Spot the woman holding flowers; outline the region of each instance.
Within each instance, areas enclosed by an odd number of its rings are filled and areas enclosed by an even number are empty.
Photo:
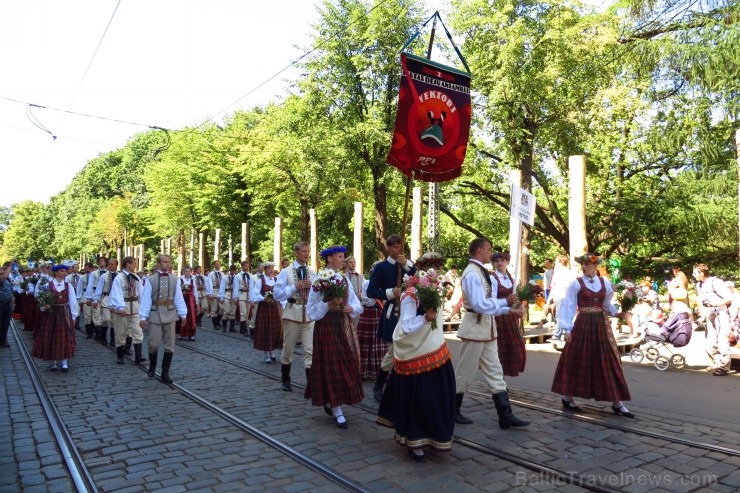
[[[38,323],[38,333],[34,340],[31,356],[52,362],[50,370],[57,371],[57,361],[60,361],[61,371],[68,372],[68,358],[73,357],[76,343],[74,329],[74,321],[79,313],[79,306],[74,289],[64,280],[67,273],[67,266],[61,264],[52,267],[53,279],[47,283],[39,284],[36,291],[36,299],[42,311]]]
[[[266,262],[261,265],[264,269],[264,274],[261,279],[257,279],[253,288],[250,292],[250,303],[258,303],[255,324],[254,349],[265,351],[264,363],[269,364],[277,360],[273,350],[283,346],[283,327],[282,316],[279,302],[275,301],[273,294],[273,290],[276,280],[274,273],[274,263]]]
[[[360,372],[360,354],[357,346],[351,319],[359,316],[362,311],[361,304],[354,291],[340,272],[343,266],[346,250],[345,246],[334,246],[321,251],[321,257],[326,261],[326,268],[318,273],[311,290],[307,303],[307,314],[310,319],[315,321],[313,336],[313,360],[304,397],[310,398],[314,406],[323,406],[326,413],[334,417],[339,428],[347,429],[348,425],[341,408],[342,404],[352,405],[361,402],[364,397],[364,392]]]
[[[508,314],[495,316],[498,339],[498,354],[505,376],[515,376],[524,371],[526,360],[526,353],[524,340],[520,330],[521,317],[516,314]],[[505,299],[514,292],[514,283],[507,269],[510,261],[510,254],[502,252],[495,252],[492,257],[494,268],[493,277],[496,282],[496,298]]]
[[[454,427],[456,389],[454,371],[444,337],[443,328],[442,300],[440,294],[442,277],[437,270],[444,264],[437,253],[427,253],[416,261],[416,275],[404,277],[406,290],[401,298],[399,321],[393,334],[394,367],[379,407],[377,424],[395,428],[395,441],[407,448],[409,455],[414,461],[421,462],[425,461],[423,448],[428,447],[439,452],[451,451]]]
[[[574,403],[573,397],[612,402],[612,409],[615,414],[631,418],[635,417],[623,404],[623,400],[630,400],[630,393],[625,380],[619,355],[611,328],[607,326],[605,315],[615,316],[617,311],[612,303],[613,293],[611,282],[597,275],[597,267],[602,258],[590,253],[574,259],[581,264],[583,275],[572,282],[567,290],[558,315],[558,324],[563,328],[566,344],[558,362],[551,390],[562,395],[562,405],[566,411],[582,412],[581,408]]]

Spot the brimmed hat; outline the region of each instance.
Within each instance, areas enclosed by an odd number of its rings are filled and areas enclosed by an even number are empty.
[[[329,256],[333,255],[337,253],[346,253],[346,247],[337,245],[326,248],[320,252],[320,256],[325,259]]]
[[[444,264],[444,259],[440,253],[436,252],[426,252],[419,258],[415,261],[415,265],[417,269],[423,270],[427,270],[431,268],[437,269],[442,267]]]
[[[581,256],[575,257],[575,261],[581,264],[587,264],[589,263],[599,265],[603,261],[603,257],[597,255],[592,253],[587,253]]]

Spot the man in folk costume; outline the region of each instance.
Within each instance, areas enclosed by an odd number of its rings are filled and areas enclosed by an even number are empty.
[[[245,260],[241,262],[241,270],[234,280],[232,288],[232,299],[235,305],[238,301],[239,311],[239,333],[249,337],[248,326],[251,318],[250,313],[252,306],[250,302],[250,293],[252,288],[253,280],[252,276],[249,271],[249,262]]]
[[[287,391],[292,391],[290,374],[294,349],[300,336],[304,352],[304,368],[308,379],[312,362],[313,348],[313,336],[314,322],[307,317],[306,304],[313,280],[317,274],[306,265],[310,255],[310,247],[308,242],[302,241],[294,245],[295,262],[279,272],[273,291],[274,299],[278,301],[287,301],[282,314],[284,329],[283,349],[281,358],[282,390]]]
[[[92,276],[95,269],[93,262],[86,262],[84,266],[84,272],[79,278],[77,285],[75,286],[77,298],[80,300],[82,318],[86,334],[85,338],[88,339],[92,338],[94,333],[94,327],[92,319],[92,309],[90,300],[87,299],[85,294],[92,280]]]
[[[259,262],[253,277],[253,284],[258,287],[254,289],[260,289],[266,277],[266,267],[269,263],[273,268],[272,272],[274,277],[275,275],[274,263],[270,262]],[[249,331],[250,337],[254,338],[257,314],[259,307],[259,303],[252,302],[251,305],[249,323]],[[250,296],[250,302],[251,300],[251,294]]]
[[[375,298],[384,303],[377,335],[386,342],[388,349],[384,357],[373,388],[373,394],[376,401],[381,401],[385,384],[389,373],[393,367],[393,332],[398,322],[399,308],[399,302],[401,294],[401,282],[404,274],[413,275],[416,270],[412,262],[407,259],[403,253],[402,237],[396,235],[391,235],[386,240],[386,247],[388,254],[386,260],[375,266],[367,288],[367,298]]]
[[[223,313],[223,305],[219,298],[220,287],[223,281],[224,275],[221,271],[221,265],[220,261],[214,261],[212,265],[212,271],[207,275],[206,296],[209,306],[208,315],[212,321],[214,330],[217,330],[220,326]]]
[[[97,303],[100,307],[101,325],[101,341],[103,345],[107,344],[108,336],[110,339],[110,346],[114,344],[114,331],[108,303],[112,282],[117,274],[117,259],[110,259],[108,262],[108,268],[105,274],[98,279],[93,298],[93,306]]]
[[[187,310],[179,282],[176,276],[170,272],[171,260],[170,255],[160,254],[157,259],[158,271],[148,277],[144,285],[139,309],[140,325],[143,329],[150,328],[149,344],[149,367],[148,376],[153,379],[156,371],[159,346],[164,345],[162,364],[161,381],[165,383],[173,383],[169,373],[175,345],[175,321],[184,320],[187,315]]]
[[[69,273],[64,280],[69,283],[72,288],[76,291],[78,283],[80,278],[79,269],[79,264],[77,261],[73,261],[72,263],[68,265],[69,269]],[[75,329],[80,330],[80,316],[75,321]],[[78,299],[79,302],[79,296]]]
[[[140,324],[139,309],[140,305],[141,279],[134,273],[135,267],[135,257],[129,256],[122,259],[122,271],[117,274],[112,283],[109,299],[109,308],[112,313],[115,337],[115,344],[118,364],[124,364],[125,347],[130,339],[133,343],[136,365],[147,360],[142,356],[143,332]]]
[[[468,424],[473,422],[461,414],[460,410],[464,394],[472,383],[479,367],[492,394],[499,418],[499,425],[502,429],[525,426],[530,423],[516,418],[512,412],[502,368],[498,354],[497,330],[494,317],[498,315],[512,314],[521,316],[521,311],[508,308],[519,301],[515,293],[500,299],[496,297],[497,287],[483,264],[490,263],[492,255],[492,244],[484,238],[477,238],[469,244],[470,261],[462,276],[463,303],[466,310],[457,334],[458,338],[462,340],[460,356],[455,369],[456,385],[455,421],[460,424]]]
[[[231,265],[229,269],[229,274],[225,276],[221,284],[218,296],[219,301],[223,303],[223,309],[224,313],[223,318],[223,324],[224,332],[226,332],[227,322],[228,324],[229,332],[236,332],[235,327],[235,322],[236,308],[238,303],[238,299],[233,297],[233,289],[235,281],[237,269],[235,265]]]
[[[105,343],[105,339],[101,336],[103,331],[101,309],[100,305],[94,302],[95,292],[98,283],[101,277],[105,275],[107,271],[108,260],[105,256],[98,259],[98,269],[94,270],[90,273],[86,290],[84,296],[91,309],[91,315],[95,339]]]
[[[208,300],[206,296],[206,278],[202,273],[202,266],[195,266],[193,270],[193,275],[196,281],[197,291],[198,295],[197,302],[198,313],[196,318],[197,326],[202,328],[202,319],[205,313],[209,311]]]

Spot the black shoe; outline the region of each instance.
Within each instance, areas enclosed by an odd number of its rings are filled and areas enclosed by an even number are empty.
[[[413,460],[416,462],[425,462],[425,457],[422,453],[422,455],[418,455],[413,452],[413,449],[409,448],[407,448],[408,454],[411,458]]]
[[[384,391],[384,387],[388,377],[388,372],[379,369],[376,379],[375,383],[373,387],[373,395],[375,400],[379,402],[382,400],[383,395]]]
[[[65,365],[61,367],[61,371],[64,373],[67,373],[69,369],[69,367]]]
[[[332,410],[329,404],[325,404],[324,406],[324,410],[327,415],[331,416],[333,415]]]
[[[336,420],[337,427],[343,429],[347,429],[348,427],[348,423],[346,419],[342,422],[341,421],[340,423],[339,418],[344,416],[342,415],[341,415],[337,417]]]
[[[626,410],[627,408],[623,406],[620,407],[616,407],[612,406],[612,409],[615,415],[620,415],[625,416],[625,417],[634,419],[635,415],[632,413],[628,411],[621,411],[622,407]]]
[[[195,341],[195,338],[193,337],[188,337],[188,341]]]
[[[573,400],[567,401],[565,399],[561,399],[562,407],[563,405],[564,410],[574,412],[583,412],[581,408],[575,404]]]
[[[454,419],[456,423],[461,424],[472,424],[473,422],[472,420],[462,415],[460,411],[464,394],[465,393],[456,393],[455,411],[455,415]]]

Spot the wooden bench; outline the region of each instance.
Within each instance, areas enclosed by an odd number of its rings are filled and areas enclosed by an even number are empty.
[[[455,332],[457,331],[459,327],[461,322],[458,320],[453,320],[455,321],[445,322],[443,324],[443,331],[446,332]]]
[[[541,344],[546,342],[553,336],[553,332],[546,329],[535,330],[529,329],[525,329],[525,332],[523,336],[526,344]]]

